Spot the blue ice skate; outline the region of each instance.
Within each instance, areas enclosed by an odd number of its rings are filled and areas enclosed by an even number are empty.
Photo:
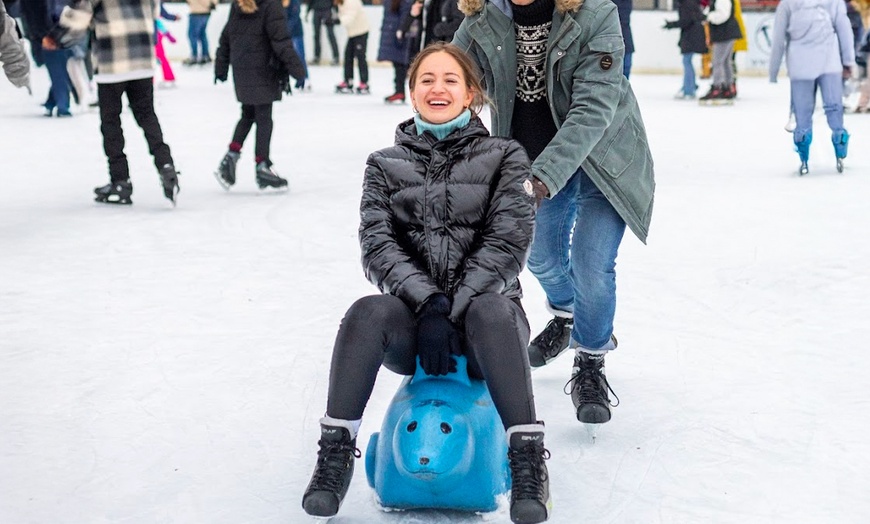
[[[799,175],[804,175],[808,173],[808,164],[809,150],[812,139],[812,131],[803,136],[801,140],[797,140],[797,134],[795,134],[795,140],[794,140],[796,151],[798,152],[801,163],[799,170]]]
[[[395,395],[387,411],[380,432],[371,435],[366,454],[366,470],[368,482],[375,490],[382,506],[397,509],[414,509],[431,508],[486,512],[497,510],[497,497],[510,489],[505,431],[484,381],[468,378],[466,357],[456,357],[458,371],[444,376],[428,376],[419,365],[414,376],[405,379]]]
[[[844,169],[843,159],[846,158],[848,149],[848,144],[850,136],[846,130],[842,130],[839,132],[835,132],[832,136],[832,140],[835,150],[837,172],[842,173]]]

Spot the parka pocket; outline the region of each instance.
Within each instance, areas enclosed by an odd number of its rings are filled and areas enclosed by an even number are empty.
[[[607,143],[606,149],[599,162],[602,169],[611,177],[615,179],[624,173],[627,168],[633,164],[637,155],[646,149],[644,135],[633,119],[630,117],[625,119]]]

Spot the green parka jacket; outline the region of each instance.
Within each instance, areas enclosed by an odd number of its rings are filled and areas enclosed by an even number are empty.
[[[581,167],[606,197],[638,238],[646,242],[653,206],[655,184],[652,159],[639,107],[628,80],[623,76],[624,45],[615,4],[610,0],[555,0],[556,7],[547,45],[546,68],[547,98],[558,132],[532,165],[532,174],[547,186],[554,196]],[[491,130],[494,136],[510,137],[517,73],[516,39],[509,0],[459,0],[459,8],[468,16],[455,34],[453,42],[472,56],[481,69],[488,95],[494,102]]]

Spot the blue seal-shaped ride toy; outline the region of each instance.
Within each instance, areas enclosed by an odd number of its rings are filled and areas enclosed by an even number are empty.
[[[428,376],[419,365],[414,376],[405,379],[395,395],[387,411],[380,432],[371,435],[366,453],[366,472],[369,485],[373,487],[383,508],[412,509],[431,508],[486,512],[497,510],[497,497],[510,489],[510,482],[505,431],[484,381],[468,378],[466,357],[458,356],[457,371],[444,376]]]

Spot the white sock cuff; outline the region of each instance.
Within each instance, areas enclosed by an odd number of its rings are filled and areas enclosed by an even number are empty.
[[[550,301],[545,300],[545,306],[548,312],[557,317],[573,319],[573,311],[567,311],[554,308],[549,302]]]
[[[324,415],[325,416],[319,420],[320,424],[329,426],[346,428],[349,431],[352,439],[357,437],[361,423],[361,419],[352,421],[348,420],[334,418]]]
[[[515,433],[522,432],[538,432],[545,433],[545,425],[541,422],[533,424],[528,424],[516,425],[512,426],[506,430],[506,437],[509,445],[511,436]]]

